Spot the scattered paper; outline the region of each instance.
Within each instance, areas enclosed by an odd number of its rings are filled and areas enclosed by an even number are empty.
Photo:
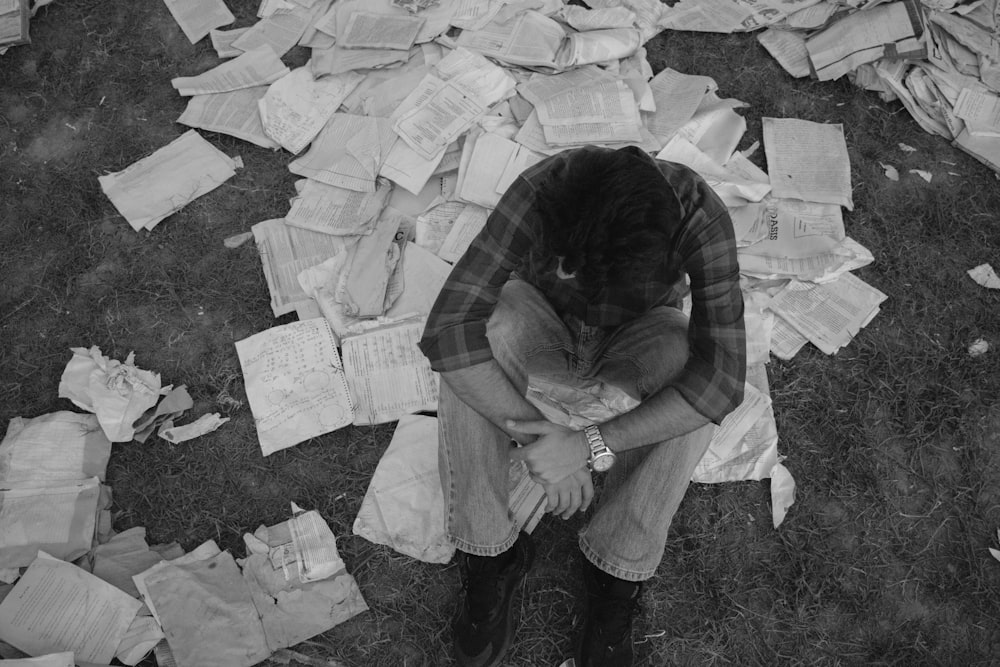
[[[309,144],[323,128],[346,97],[363,78],[361,74],[353,72],[315,79],[308,66],[297,69],[270,85],[267,92],[259,102],[260,115],[265,133],[289,152],[297,154]]]
[[[41,553],[0,604],[0,638],[25,652],[36,655],[63,650],[72,651],[77,660],[108,664],[141,606],[140,602],[78,567]]]
[[[970,344],[967,350],[969,355],[972,357],[978,357],[988,352],[990,347],[988,342],[984,339],[980,338]]]
[[[968,275],[981,286],[991,289],[1000,289],[1000,278],[990,264],[986,263],[977,266],[967,271]]]
[[[277,148],[278,144],[265,133],[257,104],[269,89],[265,86],[257,86],[233,91],[192,96],[189,100],[187,106],[177,122],[190,127],[229,135],[265,148]]]
[[[193,44],[201,40],[214,29],[234,22],[235,18],[222,0],[164,0],[170,12],[188,39]]]
[[[188,441],[214,431],[227,422],[230,418],[222,418],[218,412],[203,415],[193,422],[178,426],[171,426],[172,422],[168,422],[158,431],[158,435],[169,442],[176,444]]]
[[[808,121],[792,119],[763,118],[764,145],[774,196],[815,202],[839,204],[853,211],[849,156],[841,125],[815,123]]]
[[[266,45],[246,52],[234,59],[226,62],[198,76],[174,78],[170,84],[183,96],[219,93],[270,84],[288,74],[290,70],[283,64],[273,50]]]
[[[909,172],[918,176],[927,182],[930,183],[932,179],[932,175],[929,171],[914,169],[910,169]]]
[[[215,189],[235,174],[236,162],[214,147],[193,130],[189,130],[166,146],[122,171],[100,176],[98,180],[106,196],[135,230],[145,229],[150,230],[165,218],[179,210],[195,199]]]
[[[894,166],[885,164],[880,162],[880,166],[884,169],[885,175],[889,180],[894,181],[899,181],[899,175],[898,171]]]
[[[352,10],[342,28],[338,24],[338,34],[337,43],[344,48],[362,48],[409,49],[414,43],[425,20],[418,16],[410,16],[383,14]]]
[[[0,660],[0,664],[4,667],[76,667],[76,663],[73,652],[58,652],[32,658],[10,659]]]
[[[0,488],[9,488],[30,483],[85,480],[94,477],[103,482],[112,446],[101,428],[95,415],[60,411],[29,419],[14,417],[8,424],[6,433],[0,445]]]
[[[94,539],[98,506],[100,498],[99,482],[96,477],[78,482],[29,482],[24,486],[0,488],[0,568],[25,567],[34,561],[40,549],[60,559],[73,560],[88,552]]]
[[[248,399],[253,413],[262,450],[265,456],[349,424],[353,421],[351,398],[333,336],[328,323],[321,318],[275,327],[237,342],[236,347],[244,377]]]

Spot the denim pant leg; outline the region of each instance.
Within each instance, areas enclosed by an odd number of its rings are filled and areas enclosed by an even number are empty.
[[[649,446],[619,453],[617,464],[609,471],[595,512],[587,526],[580,534],[580,547],[586,558],[601,570],[621,579],[640,581],[652,577],[662,558],[671,521],[686,491],[695,468],[707,448],[716,427],[710,424],[688,434]],[[687,318],[675,308],[657,308],[642,318],[616,331],[609,339],[591,374],[642,399],[668,385],[681,371],[688,357]]]
[[[439,427],[439,467],[447,506],[445,530],[458,550],[475,555],[492,556],[507,550],[516,541],[517,529],[508,510],[509,493],[510,439],[505,433],[462,401],[445,383],[441,382],[438,411]],[[527,383],[527,366],[530,359],[532,371],[539,369],[554,372],[566,372],[569,332],[541,293],[523,281],[514,280],[506,284],[487,327],[487,334],[495,359],[523,396]]]

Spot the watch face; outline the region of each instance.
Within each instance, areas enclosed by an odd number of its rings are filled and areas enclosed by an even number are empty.
[[[611,468],[615,461],[615,456],[611,454],[601,454],[594,458],[592,465],[593,470],[597,472],[605,472]]]

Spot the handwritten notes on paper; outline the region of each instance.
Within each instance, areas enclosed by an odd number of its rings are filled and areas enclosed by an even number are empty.
[[[322,317],[272,328],[236,343],[237,350],[244,376],[249,403],[256,422],[261,448],[265,456],[352,423],[351,400],[341,363],[329,324]]]

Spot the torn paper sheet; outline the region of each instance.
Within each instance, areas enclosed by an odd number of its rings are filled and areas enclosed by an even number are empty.
[[[158,402],[161,392],[159,374],[137,368],[134,363],[134,353],[130,353],[124,362],[110,359],[102,354],[97,346],[89,348],[71,348],[73,355],[65,368],[59,384],[59,396],[70,399],[79,407],[96,414],[102,428],[111,442],[126,442],[132,440],[134,435],[133,423]]]
[[[409,49],[414,43],[425,21],[421,16],[384,14],[355,10],[348,13],[346,21],[338,20],[343,17],[338,15],[337,42],[342,48],[380,48],[402,50]]]
[[[806,77],[810,75],[809,55],[803,34],[799,32],[769,27],[757,36],[759,42],[782,67],[789,74],[796,78]]]
[[[121,171],[100,176],[98,180],[103,191],[118,211],[136,231],[143,229],[150,230],[165,218],[179,210],[195,199],[215,189],[235,174],[236,162],[213,146],[193,130],[189,130],[167,145]]]
[[[135,430],[134,441],[145,442],[155,429],[169,419],[179,418],[185,411],[193,408],[193,400],[188,393],[185,385],[180,385],[167,393],[154,408],[150,408],[138,419],[132,424]]]
[[[399,419],[404,414],[436,410],[438,395],[438,375],[431,370],[429,363],[417,346],[425,321],[422,317],[345,338],[342,343],[345,371],[355,407],[355,425],[383,423]]]
[[[248,399],[254,418],[263,454],[267,455],[350,424],[353,419],[351,398],[333,336],[328,323],[322,317],[272,328],[237,342],[236,347],[245,381]]]
[[[121,642],[116,650],[115,657],[125,665],[134,666],[144,659],[165,636],[157,620],[147,613],[140,612],[133,620]]]
[[[346,97],[363,80],[363,75],[353,72],[315,79],[309,67],[300,67],[272,84],[259,103],[260,116],[265,133],[291,153],[298,154],[314,139]]]
[[[508,20],[502,22],[499,17],[477,30],[463,30],[456,40],[457,46],[462,47],[507,64],[531,67],[542,67],[555,68],[557,64],[557,56],[566,36],[565,30],[554,20],[536,11],[529,10],[520,13]]]
[[[378,174],[397,138],[388,119],[361,115],[334,113],[316,137],[307,153],[290,163],[289,170],[293,173],[311,178],[333,186],[364,192],[373,192],[376,188]]]
[[[103,482],[112,445],[101,428],[95,415],[61,411],[29,419],[14,417],[8,424],[5,436],[0,444],[0,487],[7,488],[24,485],[29,482],[42,483],[61,481],[79,481],[94,477]]]
[[[793,477],[790,472],[780,461],[771,472],[771,480],[772,523],[774,528],[778,528],[784,520],[788,511],[795,502],[796,485]]]
[[[174,565],[180,565],[209,559],[221,553],[220,549],[214,540],[208,540],[200,545],[190,552],[170,559],[170,563]],[[140,573],[133,576],[133,582],[140,594],[143,601],[153,616],[159,623],[159,617],[155,605],[149,594],[147,586],[147,579],[160,569],[168,564],[162,561]]]
[[[248,667],[264,660],[271,653],[266,644],[262,625],[248,588],[236,563],[227,551],[210,558],[185,564],[165,563],[147,574],[146,583],[149,599],[153,601],[169,645],[178,667]]]
[[[777,439],[772,443],[753,437],[746,437],[760,420],[766,416],[773,422],[773,413],[767,414],[772,402],[768,395],[747,382],[744,389],[744,398],[741,404],[725,418],[714,434],[705,455],[695,468],[692,481],[703,483],[716,483],[749,479],[762,479],[768,477],[777,463]]]
[[[0,638],[25,652],[36,655],[59,650],[72,651],[77,660],[108,664],[141,606],[140,602],[78,567],[42,553],[33,562],[11,592],[0,604]]]
[[[612,62],[632,56],[642,46],[643,40],[639,30],[629,27],[586,31],[569,33],[563,41],[556,55],[556,68],[565,69],[591,64]]]
[[[763,138],[769,173],[775,197],[842,205],[849,210],[853,210],[850,164],[842,124],[825,124],[796,119],[763,118]]]
[[[823,284],[805,283],[793,280],[775,296],[770,305],[770,309],[805,336],[825,354],[831,355],[847,344],[877,314],[879,305],[888,298],[885,294],[850,273],[846,273],[833,282]]]
[[[968,275],[981,286],[991,289],[1000,289],[1000,278],[989,263],[985,263],[967,271]],[[0,469],[2,469],[2,463],[0,463]]]
[[[717,89],[717,85],[711,77],[686,75],[667,67],[657,74],[649,83],[656,106],[655,112],[643,116],[648,130],[656,137],[665,143],[683,126],[691,119],[706,94]]]
[[[353,524],[353,532],[371,542],[388,546],[399,552],[425,562],[447,564],[454,554],[455,548],[448,539],[444,526],[444,502],[438,466],[438,420],[431,416],[405,415],[400,418],[388,447],[379,461]]]
[[[93,556],[93,574],[103,580],[133,597],[138,597],[139,592],[134,583],[133,577],[162,561],[161,555],[151,550],[146,541],[146,530],[142,527],[134,527],[114,535],[108,542],[95,546]]]
[[[272,311],[275,317],[295,311],[298,305],[312,300],[302,290],[296,278],[300,272],[342,252],[353,243],[341,237],[299,228],[288,225],[280,218],[255,224],[252,229],[261,259],[264,273],[270,294]]]
[[[671,139],[656,156],[659,159],[683,164],[697,172],[719,196],[727,206],[735,207],[762,200],[772,189],[772,185],[747,178],[718,163],[685,138],[677,134]]]
[[[184,425],[174,426],[169,422],[159,429],[158,436],[173,444],[182,443],[212,432],[216,430],[222,425],[229,421],[229,418],[222,418],[219,413],[211,413],[203,415],[193,422]]]
[[[366,235],[371,234],[391,192],[391,184],[382,178],[373,192],[364,192],[346,189],[310,179],[306,181],[299,195],[291,200],[291,208],[285,218],[286,224],[300,228],[338,236]]]
[[[267,86],[258,86],[228,92],[193,96],[189,100],[185,110],[176,122],[194,128],[230,135],[264,148],[277,148],[278,144],[264,132],[258,107],[258,103],[268,90]]]
[[[222,0],[164,0],[169,11],[188,39],[193,44],[201,40],[214,29],[234,22],[235,18],[226,5]]]
[[[0,488],[0,568],[25,567],[34,561],[39,550],[43,550],[60,559],[73,560],[88,552],[94,539],[97,510],[100,497],[99,482],[96,477],[77,482],[31,482],[29,486],[6,488]]]
[[[267,556],[273,569],[282,572],[282,579],[304,582],[318,581],[332,576],[344,570],[345,566],[338,553],[335,537],[326,522],[316,510],[303,511],[292,502],[294,517],[271,527],[261,526],[252,535],[243,535],[250,553],[259,553]]]
[[[221,58],[233,58],[243,54],[245,52],[232,46],[233,42],[245,33],[250,27],[244,27],[225,31],[215,30],[211,30],[209,34],[211,42],[217,54]]]
[[[219,93],[270,84],[289,73],[288,69],[269,46],[260,46],[197,76],[173,78],[170,84],[183,96]]]

